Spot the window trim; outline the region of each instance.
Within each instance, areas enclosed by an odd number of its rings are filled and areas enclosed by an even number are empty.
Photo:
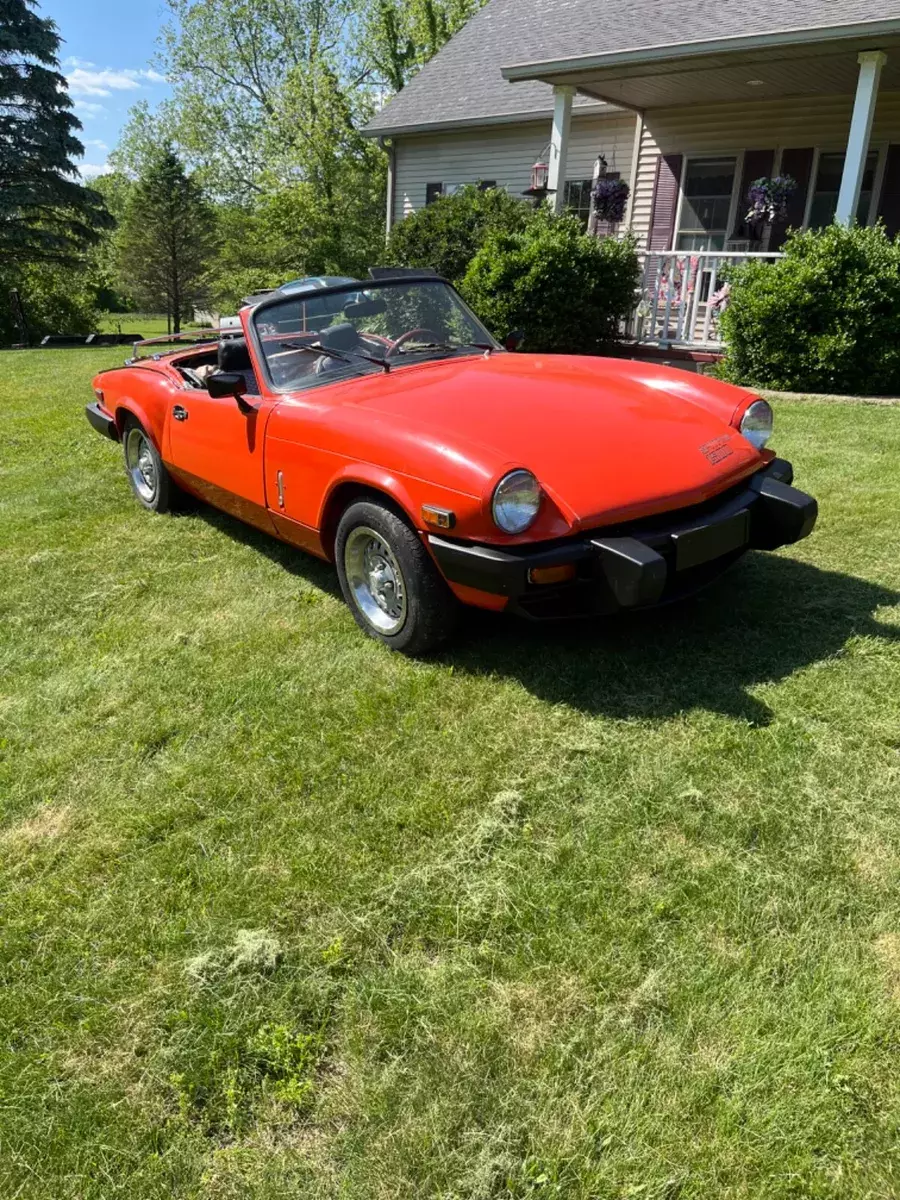
[[[743,172],[745,149],[738,150],[726,149],[721,151],[684,152],[672,238],[671,252],[677,252],[676,244],[680,231],[680,224],[685,196],[685,187],[688,168],[691,161],[715,159],[735,159],[735,173],[726,229],[726,233],[734,228],[737,207],[739,203],[739,193]],[[727,253],[724,249],[721,253]]]
[[[570,205],[566,203],[566,192],[569,187],[574,185],[587,186],[588,190],[588,210],[585,219],[586,228],[589,225],[593,207],[593,203],[591,196],[595,180],[592,176],[588,178],[581,177],[577,178],[566,178],[563,182],[563,207],[564,211],[573,213],[581,219],[579,208]]]
[[[871,227],[876,223],[881,197],[889,143],[870,139],[868,152],[877,154],[872,189],[872,197],[865,227]],[[821,155],[826,154],[843,153],[846,157],[846,147],[834,147],[830,142],[815,146],[810,175],[810,181],[804,214],[802,231],[808,230],[818,177]]]

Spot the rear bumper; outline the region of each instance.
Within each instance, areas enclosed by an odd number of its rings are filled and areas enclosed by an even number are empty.
[[[120,441],[119,432],[114,417],[97,403],[85,406],[85,414],[88,421],[95,430],[115,441]]]
[[[447,580],[508,598],[508,609],[536,619],[605,614],[664,603],[697,591],[750,549],[772,549],[806,538],[815,526],[818,511],[816,500],[792,487],[793,470],[789,462],[776,459],[748,481],[702,505],[537,546],[505,549],[455,541],[431,535],[428,544]],[[570,565],[575,567],[576,577],[567,583],[548,585],[531,583],[530,572],[537,568]]]

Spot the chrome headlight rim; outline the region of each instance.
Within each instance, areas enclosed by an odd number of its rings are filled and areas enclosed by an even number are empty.
[[[491,512],[494,523],[502,532],[512,535],[516,535],[526,532],[536,520],[540,507],[542,494],[539,482],[532,472],[524,468],[517,468],[506,473],[498,482],[493,491],[491,502]],[[519,499],[513,499],[517,492]]]
[[[739,429],[742,436],[758,450],[763,450],[772,436],[774,424],[774,412],[768,401],[758,398],[749,405],[742,416]]]

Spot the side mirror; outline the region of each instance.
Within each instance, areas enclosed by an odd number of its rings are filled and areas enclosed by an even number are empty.
[[[507,351],[514,352],[520,348],[525,339],[525,333],[521,330],[513,330],[507,334],[504,340],[504,346]]]
[[[229,397],[240,398],[247,392],[245,377],[239,373],[217,373],[209,376],[207,380],[207,390],[212,398],[225,398]]]

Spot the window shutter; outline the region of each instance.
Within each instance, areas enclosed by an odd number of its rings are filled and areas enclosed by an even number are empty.
[[[877,215],[883,220],[889,235],[894,238],[900,231],[900,145],[889,145],[881,194]]]
[[[809,190],[814,153],[813,148],[784,150],[779,175],[790,175],[796,182],[798,186],[788,202],[786,222],[775,222],[772,228],[769,245],[769,250],[778,251],[784,243],[788,228],[800,228],[803,222]]]
[[[776,152],[772,150],[757,150],[745,151],[734,228],[731,237],[737,239],[749,239],[752,231],[746,226],[745,217],[749,205],[747,195],[751,185],[757,179],[771,176]]]
[[[663,251],[671,249],[673,239],[683,161],[683,154],[660,155],[657,160],[656,176],[648,242],[648,250]]]

